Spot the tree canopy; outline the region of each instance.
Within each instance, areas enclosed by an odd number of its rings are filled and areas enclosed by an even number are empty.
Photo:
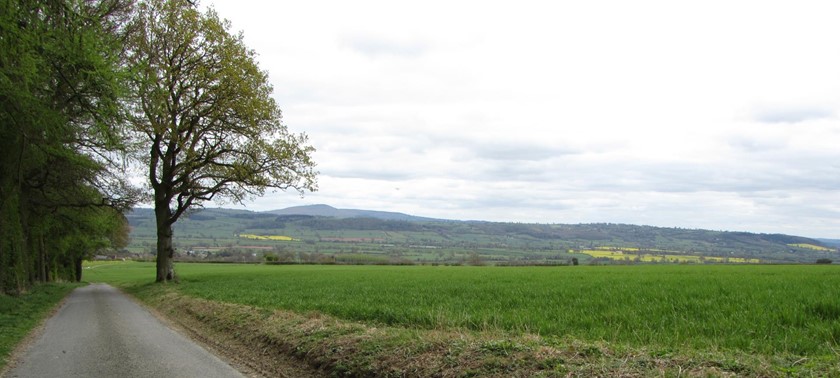
[[[0,0],[0,148],[0,291],[10,293],[20,292],[35,282],[57,279],[78,279],[81,259],[118,234],[126,232],[121,212],[134,203],[136,192],[130,189],[119,169],[119,156],[125,147],[121,141],[125,140],[123,68],[122,42],[124,21],[129,14],[131,3],[124,0],[71,1]]]
[[[311,155],[314,149],[307,145],[307,136],[290,134],[281,121],[281,112],[271,95],[273,90],[266,72],[257,67],[255,52],[245,47],[242,34],[229,33],[230,23],[220,20],[213,8],[201,14],[188,0],[149,0],[139,4],[129,27],[132,32],[128,41],[129,65],[137,75],[132,77],[132,92],[135,96],[132,121],[140,160],[148,166],[148,183],[152,190],[157,224],[157,282],[175,279],[173,266],[172,225],[188,210],[210,200],[226,200],[236,202],[262,194],[268,189],[316,190],[315,173]]]
[[[290,134],[281,121],[281,111],[272,97],[267,73],[258,67],[254,52],[244,45],[242,34],[231,34],[229,23],[220,19],[213,9],[201,13],[193,1],[179,0],[0,0],[0,211],[0,292],[18,293],[37,281],[80,278],[81,261],[102,247],[126,245],[127,229],[123,213],[141,199],[154,203],[158,229],[158,281],[174,279],[172,225],[188,210],[211,200],[241,202],[271,189],[316,190],[313,151],[304,134]],[[146,166],[150,196],[127,184],[126,167],[139,161]]]

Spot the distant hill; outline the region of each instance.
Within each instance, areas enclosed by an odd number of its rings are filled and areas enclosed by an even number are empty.
[[[825,245],[831,247],[836,248],[840,248],[840,239],[816,239]]]
[[[394,261],[460,263],[475,255],[495,263],[552,263],[577,258],[582,261],[598,263],[613,259],[622,262],[699,262],[736,262],[813,263],[819,259],[839,260],[839,240],[818,240],[800,236],[657,227],[620,224],[539,224],[472,221],[451,221],[413,216],[404,213],[335,208],[327,205],[312,205],[262,212],[217,208],[202,209],[189,213],[174,225],[176,246],[181,250],[213,251],[231,256],[242,253],[258,258],[254,251],[274,250],[284,253],[302,253],[314,259],[369,256]],[[129,250],[133,253],[151,253],[155,244],[155,223],[153,210],[139,207],[126,215],[132,230]],[[296,241],[281,243],[255,240],[255,236],[281,235]]]
[[[383,220],[390,220],[416,222],[439,221],[444,221],[439,219],[420,217],[397,212],[392,212],[350,209],[338,209],[328,205],[320,204],[316,205],[298,206],[277,210],[267,211],[266,213],[281,215],[301,215],[322,217],[345,218],[371,218]]]

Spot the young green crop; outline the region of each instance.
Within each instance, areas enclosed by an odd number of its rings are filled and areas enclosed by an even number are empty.
[[[700,350],[736,350],[767,355],[834,356],[840,341],[840,269],[832,266],[704,266],[530,267],[504,268],[494,267],[284,266],[179,264],[182,281],[177,289],[186,294],[207,299],[262,307],[321,312],[342,318],[366,322],[424,328],[457,328],[537,333],[544,336],[571,337],[587,340],[601,340],[624,345],[659,348],[665,351],[684,348]],[[86,270],[86,280],[102,280],[131,285],[151,281],[153,267],[134,263]]]

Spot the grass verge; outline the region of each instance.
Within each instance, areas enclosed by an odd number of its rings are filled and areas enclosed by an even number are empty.
[[[10,355],[16,347],[32,330],[46,318],[61,300],[71,291],[82,284],[55,283],[36,285],[32,290],[19,296],[0,295],[0,371],[4,370]]]
[[[224,335],[249,348],[245,353],[265,365],[276,359],[296,359],[329,376],[418,377],[529,377],[610,376],[633,377],[660,376],[734,376],[757,377],[790,376],[840,376],[840,366],[835,359],[804,359],[793,356],[763,356],[736,351],[702,351],[620,346],[614,343],[581,341],[576,339],[497,331],[479,331],[447,328],[434,330],[389,326],[379,326],[343,320],[315,312],[304,313],[219,302],[187,296],[179,292],[171,285],[141,285],[128,288],[133,294],[165,315],[202,335]]]

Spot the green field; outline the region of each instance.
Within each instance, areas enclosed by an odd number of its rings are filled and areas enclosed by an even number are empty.
[[[840,335],[840,269],[832,266],[686,266],[546,267],[312,266],[279,266],[212,264],[179,264],[177,268],[183,281],[176,289],[189,296],[266,308],[323,313],[376,325],[394,325],[425,329],[460,329],[538,334],[547,337],[570,337],[582,340],[607,342],[630,347],[649,347],[662,350],[737,351],[767,356],[790,355],[812,358],[836,358]],[[85,280],[111,282],[133,290],[144,287],[153,277],[153,265],[141,263],[118,263],[85,270]]]

